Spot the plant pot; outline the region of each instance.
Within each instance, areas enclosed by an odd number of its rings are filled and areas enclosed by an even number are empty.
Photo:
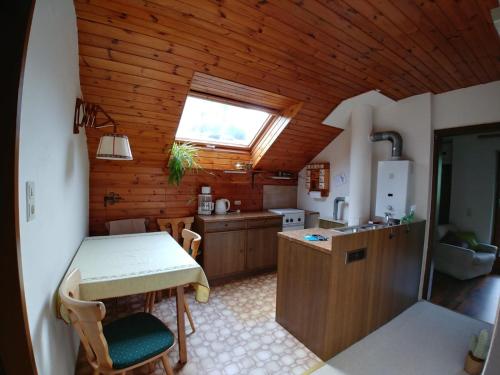
[[[466,372],[471,375],[480,375],[483,369],[485,361],[481,359],[477,358],[469,351],[467,356],[466,357],[464,367],[465,372]]]

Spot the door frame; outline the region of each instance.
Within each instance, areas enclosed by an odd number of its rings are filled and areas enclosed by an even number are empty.
[[[431,299],[432,280],[432,267],[434,232],[434,227],[436,222],[437,194],[437,180],[439,156],[439,144],[443,138],[452,136],[467,135],[482,133],[496,132],[500,132],[500,122],[496,122],[494,123],[482,124],[435,130],[434,129],[433,146],[431,188],[431,204],[428,229],[429,231],[427,245],[427,253],[424,272],[424,277],[422,293],[423,298],[429,300]]]
[[[3,57],[3,80],[4,84],[1,97],[2,119],[2,137],[0,137],[0,173],[2,180],[0,187],[0,230],[2,241],[2,245],[0,249],[0,284],[5,286],[2,296],[5,304],[0,310],[0,374],[37,374],[28,321],[24,292],[21,263],[18,202],[19,202],[18,178],[19,134],[22,91],[25,64],[28,42],[35,2],[30,0],[5,1],[0,7],[2,18],[1,22],[3,35],[9,35],[4,39],[4,47],[8,47]]]
[[[500,246],[500,238],[497,238],[497,230],[496,226],[500,224],[500,219],[499,221],[500,214],[497,212],[500,211],[499,203],[500,199],[500,151],[496,150],[496,166],[495,189],[495,205],[493,217],[492,230],[491,243]],[[493,272],[499,273],[500,269],[500,259],[498,256],[493,267]]]

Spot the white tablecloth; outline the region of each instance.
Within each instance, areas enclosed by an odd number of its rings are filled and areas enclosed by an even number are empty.
[[[197,262],[166,232],[153,232],[136,234],[90,237],[85,238],[78,250],[69,268],[68,273],[76,268],[80,269],[82,280],[80,284],[80,298],[87,300],[96,300],[149,292],[171,288],[181,285],[192,284],[196,291],[196,300],[200,302],[207,302],[209,295],[209,285],[203,270]]]

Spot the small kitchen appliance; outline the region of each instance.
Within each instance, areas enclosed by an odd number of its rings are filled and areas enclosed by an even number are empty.
[[[201,194],[198,195],[198,214],[201,215],[211,215],[211,214],[214,209],[214,204],[212,201],[211,188],[208,186],[203,186],[201,189]]]
[[[295,230],[304,229],[305,216],[305,212],[304,210],[289,208],[283,209],[269,209],[269,211],[283,216],[283,231],[290,231]]]
[[[230,201],[227,199],[217,199],[215,205],[215,213],[218,214],[225,214],[229,211],[230,207]]]

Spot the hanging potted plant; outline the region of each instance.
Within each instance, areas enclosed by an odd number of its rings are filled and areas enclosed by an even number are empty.
[[[174,142],[170,150],[170,158],[168,164],[169,172],[169,176],[168,180],[170,184],[179,185],[186,172],[189,170],[197,170],[202,168],[197,161],[197,147],[190,143],[180,143]]]

